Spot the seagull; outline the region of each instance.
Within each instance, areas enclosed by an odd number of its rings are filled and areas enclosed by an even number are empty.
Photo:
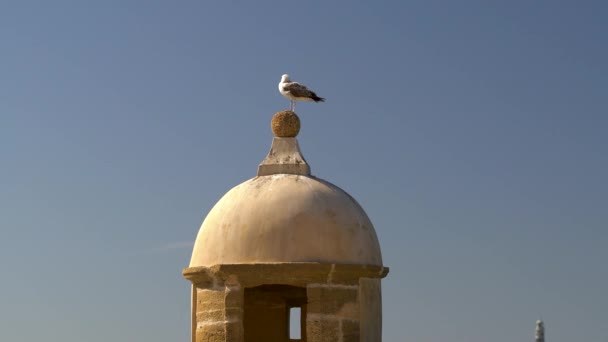
[[[291,101],[291,105],[290,110],[295,112],[295,101],[307,101],[324,102],[325,99],[317,96],[314,92],[310,90],[305,86],[296,82],[291,82],[288,74],[283,74],[280,82],[278,86],[280,93]]]

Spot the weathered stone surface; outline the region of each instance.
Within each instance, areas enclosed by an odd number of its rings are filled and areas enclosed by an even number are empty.
[[[225,319],[229,321],[235,321],[242,320],[243,314],[243,308],[241,307],[226,307],[224,314]]]
[[[230,322],[226,323],[225,327],[226,329],[226,337],[225,341],[228,342],[243,342],[244,340],[244,330],[243,326],[242,321],[237,321],[239,322]]]
[[[197,289],[197,307],[200,308],[208,307],[219,308],[223,308],[225,300],[225,292],[222,290],[217,290]]]
[[[216,308],[200,308],[199,306],[196,316],[196,322],[219,322],[225,320],[225,311],[222,307]]]
[[[346,319],[341,321],[342,333],[342,342],[360,342],[360,331],[359,321],[355,320],[350,320]]]
[[[358,285],[360,277],[371,278],[382,278],[386,277],[389,271],[389,267],[380,267],[373,265],[340,265],[336,264],[332,269],[328,277],[328,282],[331,283],[337,284]],[[360,275],[354,278],[354,274]]]
[[[361,341],[366,342],[377,342],[381,341],[382,333],[382,309],[381,288],[380,279],[361,278],[360,281],[360,291],[359,295],[360,309],[360,323]]]
[[[326,181],[298,171],[281,169],[260,172],[259,176],[244,182],[227,192],[210,211],[202,224],[196,239],[190,263],[191,267],[204,266],[208,267],[219,264],[241,264],[287,262],[316,262],[341,264],[382,265],[381,251],[372,222],[357,201],[337,186]],[[291,168],[299,164],[293,155],[279,160],[264,161],[262,165],[273,166]],[[287,138],[275,138],[276,144],[289,145]],[[272,158],[282,155],[278,148],[272,151]]]
[[[341,287],[315,284],[307,287],[308,307],[308,312],[318,314],[330,314],[340,318],[359,319],[358,301],[358,289],[355,287]]]
[[[341,330],[340,329],[340,321],[337,319],[317,318],[319,319],[307,319],[306,323],[307,341],[314,342],[333,342],[340,341]]]
[[[242,342],[243,330],[242,322],[243,320],[243,292],[241,287],[237,286],[230,286],[232,287],[205,289],[196,288],[196,306],[193,308],[196,312],[194,319],[193,326],[195,329],[195,341],[219,341],[223,342],[227,341]]]
[[[326,283],[350,285],[357,285],[360,278],[384,278],[388,272],[388,267],[369,265],[335,264],[299,262],[297,263],[263,263],[241,264],[226,264],[207,267],[192,267],[183,270],[183,275],[199,288],[205,288],[199,284],[223,285],[228,278],[233,282],[238,280],[241,287],[253,287],[265,284],[282,284],[296,286],[305,286],[316,283],[322,284]]]
[[[310,176],[311,174],[310,167],[304,158],[300,150],[297,139],[292,137],[274,137],[270,150],[268,154],[258,167],[258,176],[263,176],[279,174],[305,175]]]
[[[233,287],[227,287],[225,290],[224,303],[226,307],[241,307],[242,309],[244,298],[244,293],[243,288],[239,286]]]
[[[223,324],[207,324],[203,325],[199,324],[196,331],[196,337],[195,342],[225,342],[226,340],[225,328]]]
[[[274,115],[271,121],[271,128],[273,132],[276,137],[295,137],[298,135],[300,128],[300,120],[294,111],[279,111]]]

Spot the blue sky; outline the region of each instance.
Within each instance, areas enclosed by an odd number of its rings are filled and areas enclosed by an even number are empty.
[[[384,341],[442,342],[532,341],[535,319],[546,320],[548,342],[605,341],[608,300],[608,181],[608,76],[608,5],[603,1],[483,1],[305,2],[287,1],[0,1],[0,309],[0,341],[187,341],[189,337],[189,285],[179,272],[188,265],[191,244],[206,213],[229,188],[254,176],[271,143],[269,121],[274,112],[289,107],[276,88],[281,74],[288,73],[328,99],[324,104],[304,103],[297,107],[303,126],[298,140],[315,176],[334,182],[358,199],[374,223],[391,273],[384,281]]]

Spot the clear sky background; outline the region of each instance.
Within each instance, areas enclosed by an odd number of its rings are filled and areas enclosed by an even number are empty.
[[[546,321],[548,342],[608,341],[608,82],[608,2],[604,1],[309,1],[0,1],[0,341],[126,341],[189,341],[190,288],[180,271],[188,265],[192,244],[201,222],[214,203],[232,187],[256,175],[257,165],[265,157],[271,142],[270,117],[289,104],[276,90],[281,74],[287,73],[328,99],[324,104],[302,103],[296,108],[303,122],[299,142],[315,176],[331,181],[356,197],[374,222],[390,274],[383,282],[384,340],[427,342],[533,341],[534,322],[541,317]]]

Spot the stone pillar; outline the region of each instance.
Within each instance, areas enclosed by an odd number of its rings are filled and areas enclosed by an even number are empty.
[[[225,300],[225,308],[226,330],[226,342],[243,342],[244,338],[243,320],[244,316],[244,292],[242,287],[237,284],[226,286],[225,293],[226,293]]]
[[[337,341],[348,342],[360,342],[359,325],[358,285],[322,284],[311,284],[307,286],[307,300],[308,298],[306,323],[307,341],[314,342],[333,342]]]
[[[363,278],[359,279],[360,289],[359,295],[361,327],[361,342],[380,342],[382,337],[382,310],[381,287],[380,279],[376,278]]]
[[[191,342],[196,342],[196,332],[197,322],[196,324],[197,318],[196,319],[197,312],[196,306],[197,304],[197,295],[198,291],[196,287],[192,283],[191,288]]]
[[[227,286],[215,288],[197,288],[196,299],[196,334],[195,342],[243,342],[243,289],[238,285]]]

